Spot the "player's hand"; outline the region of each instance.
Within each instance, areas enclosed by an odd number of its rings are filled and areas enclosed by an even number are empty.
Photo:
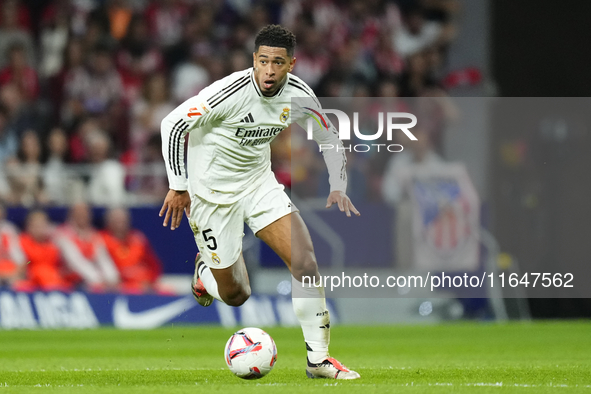
[[[179,227],[182,220],[183,214],[186,210],[188,217],[190,214],[190,208],[191,200],[188,191],[181,191],[169,190],[165,199],[159,215],[161,217],[166,214],[162,225],[167,228],[169,220],[171,220],[171,230],[174,230]]]
[[[327,203],[326,208],[330,208],[333,204],[337,204],[341,212],[345,212],[348,217],[351,217],[351,211],[357,216],[361,216],[359,212],[352,203],[348,196],[344,192],[340,191],[334,191],[329,194],[327,199]]]

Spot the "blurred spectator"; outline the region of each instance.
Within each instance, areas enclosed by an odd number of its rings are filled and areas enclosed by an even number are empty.
[[[229,60],[229,68],[227,73],[231,73],[244,70],[252,66],[253,62],[252,55],[241,50],[235,50],[230,53]]]
[[[125,105],[125,110],[134,103],[141,97],[141,92],[145,77],[141,69],[141,58],[130,57],[129,68],[125,69],[120,69],[120,73],[122,85],[122,98]]]
[[[71,16],[72,8],[68,0],[58,0],[47,6],[43,13],[41,23],[42,24],[39,41],[40,41],[40,49],[41,59],[39,67],[39,74],[44,78],[50,78],[57,74],[63,67],[64,51],[68,43],[69,33],[69,21]]]
[[[73,121],[72,117],[71,110],[61,104],[65,99],[65,87],[67,79],[72,75],[82,72],[84,67],[85,51],[82,40],[78,38],[70,38],[66,45],[63,55],[63,59],[60,64],[61,69],[52,77],[48,81],[49,90],[48,97],[53,107],[54,117],[56,121],[60,121],[63,126],[68,125]]]
[[[367,49],[363,47],[359,39],[353,39],[346,42],[342,48],[338,51],[336,61],[332,63],[331,68],[320,83],[320,86],[322,94],[331,93],[338,93],[339,96],[352,97],[355,87],[360,84],[367,84],[376,77],[376,70],[372,63],[371,54]],[[338,90],[334,85],[331,91],[328,87],[333,83],[338,83]]]
[[[110,158],[111,144],[107,135],[99,131],[93,131],[87,137],[86,141],[88,148],[89,156],[89,160],[92,165],[90,178],[88,188],[88,200],[91,204],[101,206],[119,206],[126,203],[125,180],[125,171],[121,163],[116,160]]]
[[[8,121],[10,126],[15,132],[18,138],[25,130],[29,129],[40,130],[40,121],[39,116],[36,110],[36,106],[27,103],[20,88],[14,82],[10,82],[0,87],[0,102],[8,111]]]
[[[115,47],[117,45],[117,41],[112,37],[110,29],[110,22],[108,12],[104,6],[100,7],[94,8],[86,15],[83,34],[80,35],[86,49],[91,50],[97,46],[105,46],[111,48]]]
[[[159,134],[153,134],[148,140],[142,153],[142,167],[130,166],[131,178],[129,182],[129,189],[135,194],[134,203],[139,204],[158,204],[165,196],[169,189],[166,173],[163,167],[164,163],[161,151],[161,139]]]
[[[63,74],[62,79],[64,83],[67,75],[81,72],[85,65],[84,58],[88,55],[87,50],[82,41],[78,38],[71,37],[66,46],[64,54],[64,60],[59,74]]]
[[[323,43],[323,38],[319,30],[309,26],[303,29],[301,36],[298,37],[298,44],[296,48],[295,55],[297,62],[297,66],[294,70],[293,73],[303,79],[312,89],[316,89],[322,77],[326,74],[330,67],[330,58]]]
[[[107,12],[109,19],[111,36],[120,41],[126,34],[133,14],[127,0],[107,0]]]
[[[209,82],[222,79],[228,75],[227,70],[228,59],[224,56],[218,54],[214,54],[205,64],[209,77]],[[251,66],[249,65],[247,68]]]
[[[5,67],[7,60],[6,54],[9,48],[16,44],[22,45],[25,49],[28,64],[35,64],[35,51],[34,42],[31,34],[28,29],[30,24],[28,14],[28,9],[20,4],[19,0],[5,0],[0,5],[0,55],[0,67]]]
[[[49,134],[47,141],[48,158],[43,170],[42,178],[45,191],[45,195],[48,203],[58,205],[64,204],[68,201],[69,187],[69,183],[66,174],[67,174],[65,161],[68,150],[68,143],[66,134],[61,128],[54,128]]]
[[[404,69],[404,58],[396,51],[392,42],[391,34],[382,34],[377,39],[377,44],[373,52],[373,61],[375,62],[376,68],[379,74],[385,77],[391,77],[400,75]],[[379,82],[381,82],[380,78]]]
[[[114,290],[119,282],[119,274],[105,246],[101,236],[92,226],[92,213],[87,203],[77,203],[70,208],[67,221],[58,228],[55,241],[68,268],[73,272],[71,279],[76,284],[81,284],[94,291]]]
[[[244,22],[238,22],[233,28],[228,38],[226,46],[229,50],[236,51],[241,51],[251,55],[250,58],[252,59],[253,48],[250,46],[253,42],[250,41],[252,37],[253,31],[252,27],[248,23]]]
[[[265,4],[261,2],[252,2],[252,5],[248,9],[248,13],[245,19],[248,21],[252,29],[251,32],[251,36],[247,42],[247,44],[250,50],[254,47],[254,43],[256,35],[262,28],[271,23],[271,19],[269,13],[269,5]]]
[[[132,106],[131,145],[136,161],[144,161],[145,150],[148,140],[154,135],[160,135],[160,124],[163,118],[175,108],[169,97],[168,82],[165,75],[161,73],[151,75],[144,83],[142,98]]]
[[[7,58],[8,56],[8,65],[0,71],[0,86],[6,85],[8,83],[13,83],[19,90],[24,99],[30,102],[35,100],[39,93],[39,84],[37,74],[34,68],[33,68],[28,65],[24,46],[19,43],[16,43],[8,48]]]
[[[150,292],[156,290],[156,283],[162,271],[161,263],[153,250],[144,234],[137,230],[131,228],[129,211],[120,207],[106,211],[105,216],[105,230],[101,232],[105,244],[110,255],[118,269],[121,279],[121,289],[126,292],[136,293]]]
[[[103,133],[98,122],[95,118],[89,117],[79,123],[75,129],[74,129],[69,137],[68,143],[69,147],[69,157],[72,162],[77,163],[88,161],[89,157],[87,140],[89,135],[95,132]]]
[[[187,7],[179,0],[160,0],[149,3],[145,15],[148,22],[152,39],[160,46],[164,48],[174,45],[180,40],[182,32],[182,21],[187,11]]]
[[[430,76],[427,60],[426,52],[416,52],[408,58],[408,65],[405,72],[402,76],[400,82],[400,97],[417,97],[422,95],[427,89],[436,87],[436,81]]]
[[[449,124],[458,120],[460,116],[459,109],[443,89],[436,87],[431,87],[423,90],[422,96],[415,101],[413,107],[413,113],[422,121],[421,123],[434,151],[440,154],[443,152],[443,146],[444,132]]]
[[[382,194],[384,201],[395,208],[396,214],[393,233],[396,237],[393,246],[399,268],[410,268],[414,260],[413,255],[413,245],[414,239],[412,229],[413,210],[411,201],[412,175],[414,171],[425,171],[435,169],[444,161],[433,150],[431,141],[427,132],[419,127],[414,127],[413,132],[418,141],[413,141],[407,145],[411,149],[406,149],[392,156],[388,163],[383,179]]]
[[[302,33],[301,27],[311,23],[317,28],[325,39],[324,43],[327,47],[336,49],[340,48],[347,38],[347,30],[346,26],[347,22],[346,7],[339,7],[334,1],[328,0],[305,0],[299,1],[285,2],[282,8],[280,20],[282,24],[294,32],[296,36]]]
[[[408,196],[411,178],[409,180],[409,169],[429,169],[437,166],[443,161],[439,155],[433,150],[432,142],[427,132],[418,126],[412,129],[417,141],[413,141],[408,144],[410,149],[406,149],[392,156],[388,163],[384,176],[382,192],[384,200],[389,203],[394,205]]]
[[[195,43],[191,52],[191,60],[178,65],[173,74],[172,85],[173,98],[178,102],[182,102],[197,94],[210,83],[211,78],[205,64],[205,59],[211,56],[213,50],[207,42]]]
[[[19,241],[19,237],[17,227],[5,219],[5,213],[4,206],[0,204],[0,286],[10,284],[17,280],[22,269],[25,264],[25,256],[21,248]]]
[[[121,48],[117,55],[117,64],[121,72],[126,92],[126,99],[132,105],[140,96],[141,87],[145,78],[154,73],[163,69],[163,60],[161,52],[150,39],[147,24],[144,18],[140,15],[136,13],[131,20],[128,27],[127,33],[121,42]]]
[[[420,4],[413,4],[404,11],[403,24],[401,28],[396,31],[394,40],[397,52],[403,56],[409,56],[421,51],[439,42],[443,39],[443,26],[439,22],[425,20],[424,11]]]
[[[25,231],[20,238],[21,245],[28,262],[26,266],[26,280],[21,282],[17,287],[20,290],[26,290],[30,291],[38,289],[45,291],[68,291],[71,287],[64,277],[64,268],[62,264],[60,250],[53,241],[53,228],[46,213],[41,210],[34,210],[28,213],[25,226]]]
[[[107,44],[102,43],[96,45],[93,49],[88,67],[71,69],[66,77],[64,89],[65,89],[65,101],[66,119],[71,118],[80,118],[87,114],[101,115],[107,113],[110,107],[115,106],[121,102],[123,89],[121,77],[113,65],[111,50]]]
[[[6,17],[5,12],[11,12],[11,17],[15,18],[16,24],[18,27],[24,30],[31,30],[31,19],[29,10],[27,6],[23,4],[20,0],[4,0],[3,2],[6,9],[0,16],[0,24],[6,23]]]
[[[8,110],[4,105],[0,104],[0,169],[3,169],[7,161],[15,158],[18,148],[18,141],[16,133],[13,128],[10,127],[9,122],[9,114]]]
[[[172,87],[173,96],[178,102],[183,101],[198,92],[204,87],[208,85],[214,76],[218,76],[225,71],[225,65],[219,65],[222,52],[218,48],[218,39],[215,34],[214,16],[211,7],[202,6],[193,9],[185,21],[182,40],[168,50],[168,59],[169,67],[173,72],[172,77],[173,89]]]
[[[31,206],[37,203],[43,203],[45,199],[43,192],[41,176],[42,172],[41,157],[42,149],[38,134],[33,130],[27,130],[23,135],[21,139],[18,155],[18,159],[7,163],[8,179],[10,183],[12,192],[12,196],[11,200],[21,205],[27,206]]]

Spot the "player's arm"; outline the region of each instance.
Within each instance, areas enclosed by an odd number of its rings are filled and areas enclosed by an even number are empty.
[[[360,214],[346,194],[347,183],[346,162],[345,152],[341,141],[339,140],[337,131],[328,118],[322,112],[322,110],[315,97],[309,102],[314,104],[307,109],[297,109],[297,121],[300,126],[306,130],[308,117],[304,116],[304,112],[311,110],[317,114],[322,114],[323,118],[321,122],[312,122],[312,137],[320,147],[332,147],[329,149],[322,149],[323,157],[329,173],[330,193],[327,199],[327,203],[326,208],[330,208],[333,204],[337,204],[340,210],[350,217],[352,211],[355,215],[360,216]]]
[[[159,216],[165,215],[163,226],[167,226],[170,220],[172,231],[179,226],[184,212],[190,215],[190,197],[188,191],[188,181],[186,176],[184,158],[184,143],[186,134],[191,130],[205,125],[219,118],[222,112],[222,105],[214,109],[208,102],[208,98],[215,92],[216,86],[212,85],[204,90],[200,94],[189,99],[180,105],[163,119],[161,125],[162,151],[169,182],[169,191],[165,199]]]

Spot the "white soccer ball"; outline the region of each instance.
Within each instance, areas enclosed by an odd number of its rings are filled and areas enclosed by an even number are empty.
[[[225,357],[226,363],[231,371],[237,376],[244,379],[259,379],[266,375],[272,370],[277,358],[277,351],[275,343],[271,336],[259,328],[250,327],[244,328],[234,333],[227,342],[225,348]]]

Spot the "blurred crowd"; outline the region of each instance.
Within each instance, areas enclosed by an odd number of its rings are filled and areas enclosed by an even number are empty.
[[[460,0],[1,0],[0,5],[0,283],[21,290],[70,290],[81,287],[89,291],[166,292],[157,282],[163,268],[145,236],[130,226],[130,213],[123,206],[160,203],[169,188],[161,154],[160,121],[174,107],[217,79],[251,66],[255,35],[264,25],[278,22],[295,32],[297,39],[295,74],[308,83],[319,97],[409,97],[446,99],[446,88],[458,82],[458,76],[443,74],[448,48],[455,36]],[[415,163],[438,164],[441,151],[442,124],[454,115],[453,107],[438,100],[435,121],[414,131],[421,141],[400,154],[347,154],[351,197],[395,203],[401,194],[396,175],[400,168]],[[328,193],[326,168],[320,159],[309,154],[287,129],[273,143],[272,164],[279,180],[305,197],[323,196]],[[22,230],[5,219],[4,208],[19,205],[30,208]],[[67,220],[59,225],[52,224],[43,209],[48,206],[70,206]],[[91,206],[106,206],[103,230],[93,228]],[[392,107],[407,110],[406,103],[392,102]],[[368,112],[373,117],[380,107]],[[469,73],[459,79],[474,78]]]
[[[81,289],[92,292],[116,291],[131,294],[154,293],[169,294],[170,290],[158,282],[162,271],[162,265],[147,239],[141,231],[131,228],[130,213],[126,209],[114,208],[105,211],[104,218],[105,227],[100,231],[93,227],[92,211],[87,203],[76,203],[70,207],[66,221],[58,226],[51,222],[46,212],[40,209],[33,209],[28,212],[22,233],[13,223],[5,219],[5,209],[0,204],[0,287],[7,286],[19,291],[71,291],[75,289]]]
[[[308,83],[319,96],[374,97],[419,96],[444,96],[445,77],[441,74],[449,44],[456,34],[455,18],[460,4],[457,0],[62,0],[2,0],[0,9],[0,201],[8,205],[42,206],[71,204],[84,201],[93,205],[112,206],[160,202],[168,188],[159,138],[160,120],[177,105],[217,79],[251,66],[254,37],[260,28],[270,23],[281,23],[293,31],[298,39],[296,74]],[[275,142],[274,167],[289,185],[289,132]],[[315,172],[312,163],[303,172]]]

